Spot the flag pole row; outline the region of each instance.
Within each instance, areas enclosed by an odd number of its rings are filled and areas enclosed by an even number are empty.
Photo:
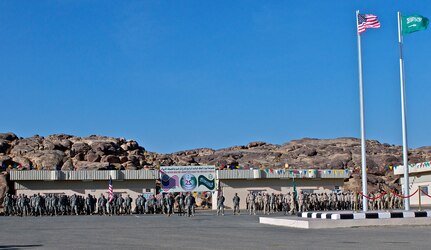
[[[409,188],[408,152],[407,135],[406,106],[404,62],[403,55],[403,35],[427,29],[429,23],[429,19],[420,15],[416,15],[402,16],[400,12],[397,13],[398,23],[398,37],[400,56],[399,60],[400,70],[401,99],[402,127],[403,153],[404,177],[404,195],[409,198],[404,199],[404,207],[406,211],[410,211]],[[361,155],[362,177],[362,193],[367,195],[367,182],[366,159],[365,128],[364,100],[363,91],[362,64],[361,34],[369,28],[377,29],[381,27],[380,23],[377,16],[373,14],[360,14],[358,9],[356,12],[357,28],[358,50],[359,78],[360,105],[361,139]],[[368,211],[368,197],[364,196],[363,203],[363,212]]]

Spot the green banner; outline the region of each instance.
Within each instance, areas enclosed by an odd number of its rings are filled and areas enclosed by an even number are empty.
[[[401,19],[402,25],[402,33],[403,35],[427,29],[429,22],[428,18],[418,15],[412,15],[410,16],[402,16],[402,21]]]
[[[207,178],[205,177],[207,176],[201,175],[198,178],[198,186],[204,185],[202,186],[204,186],[210,190],[214,190],[215,186],[215,179],[211,179],[211,180]]]

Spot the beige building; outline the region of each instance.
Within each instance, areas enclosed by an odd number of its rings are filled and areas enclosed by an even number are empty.
[[[70,171],[57,171],[42,170],[38,171],[10,171],[10,180],[15,182],[14,183],[17,196],[20,194],[31,195],[39,193],[42,194],[63,194],[70,195],[75,194],[83,196],[90,194],[98,197],[103,194],[107,197],[109,178],[112,177],[113,190],[115,194],[130,195],[135,200],[140,193],[147,192],[155,192],[156,185],[155,180],[158,179],[159,174],[157,170],[140,170],[102,171],[92,170]]]
[[[431,183],[431,162],[423,162],[421,163],[413,164],[409,164],[409,193],[412,194],[417,190],[420,189],[423,191],[419,191],[414,195],[410,199],[410,204],[413,206],[419,206],[419,198],[422,205],[431,206],[431,198],[426,195],[427,193],[429,196],[429,190]],[[402,190],[404,190],[404,166],[394,166],[394,174],[397,175],[402,176],[401,180]]]
[[[225,205],[228,209],[233,207],[233,198],[236,192],[240,198],[240,209],[246,209],[246,197],[248,193],[253,192],[270,193],[278,194],[280,193],[285,194],[293,191],[293,184],[295,184],[297,191],[312,192],[320,193],[321,192],[328,192],[342,189],[345,179],[350,177],[350,172],[347,170],[326,170],[302,169],[300,170],[268,170],[264,171],[260,170],[221,170],[217,171],[217,179],[219,182],[219,186],[225,197]],[[216,209],[217,199],[217,191],[213,196],[213,209]]]
[[[115,193],[125,195],[129,194],[135,201],[139,194],[146,192],[155,193],[156,186],[156,182],[159,178],[159,170],[121,170],[103,171],[91,170],[69,171],[51,171],[47,170],[33,171],[22,171],[14,170],[10,172],[10,180],[14,182],[15,189],[17,194],[33,195],[38,193],[43,194],[63,194],[70,195],[75,194],[85,196],[89,194],[99,197],[102,193],[107,197],[108,181],[111,176],[113,183],[113,189]],[[298,191],[315,192],[327,192],[342,188],[345,179],[350,177],[350,172],[347,170],[313,170],[304,169],[301,170],[216,170],[216,182],[224,194],[226,200],[225,205],[230,208],[232,207],[232,198],[237,192],[241,199],[240,209],[245,209],[246,205],[246,197],[249,192],[254,192],[283,193],[292,192],[293,181]],[[216,209],[217,199],[217,192],[213,192],[212,199],[214,205],[212,209]]]

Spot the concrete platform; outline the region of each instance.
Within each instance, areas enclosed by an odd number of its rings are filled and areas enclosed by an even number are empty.
[[[307,229],[337,228],[365,227],[384,226],[431,226],[431,217],[409,218],[398,218],[376,219],[355,219],[351,220],[329,219],[297,218],[293,217],[259,217],[259,223],[263,224],[287,227]]]
[[[344,220],[355,219],[353,220],[370,219],[378,219],[401,218],[410,218],[427,217],[431,217],[431,211],[427,210],[423,211],[406,211],[396,210],[394,211],[378,211],[366,212],[340,211],[313,212],[304,212],[296,214],[299,217],[306,218],[321,219]]]

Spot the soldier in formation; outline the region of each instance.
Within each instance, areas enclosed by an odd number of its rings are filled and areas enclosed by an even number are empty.
[[[248,206],[249,214],[251,215],[253,215],[251,214],[256,215],[256,198],[254,193],[250,193],[248,196],[247,200],[248,202]]]
[[[129,196],[131,195],[127,195],[125,199],[124,200],[124,213],[126,214],[130,214],[128,215],[132,214],[132,203],[133,199]]]
[[[146,198],[142,195],[138,195],[137,199],[135,201],[135,213],[138,214],[143,214],[147,212],[146,205],[145,207],[146,202]]]
[[[97,202],[98,204],[98,214],[101,215],[105,215],[107,214],[107,210],[106,208],[107,204],[107,200],[103,194],[101,194]]]
[[[263,193],[250,192],[246,198],[246,206],[250,215],[260,211],[263,214],[268,214],[278,212],[282,212],[285,214],[293,214],[297,212],[316,211],[354,210],[355,211],[362,209],[362,202],[363,198],[360,194],[349,191],[343,192],[333,192],[309,193],[300,191],[298,192],[289,192],[285,194]],[[382,191],[369,194],[368,205],[370,210],[384,210],[401,209],[403,205],[403,199],[391,193],[384,193]]]

